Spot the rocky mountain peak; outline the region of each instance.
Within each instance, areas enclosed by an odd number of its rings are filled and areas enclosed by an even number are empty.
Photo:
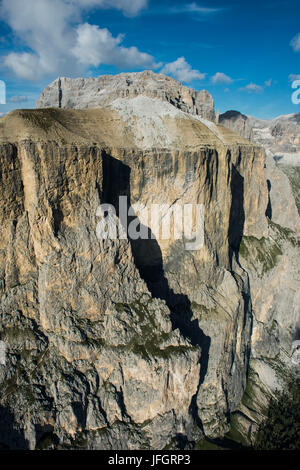
[[[132,98],[141,95],[169,102],[175,107],[183,111],[191,114],[198,115],[208,120],[215,121],[214,101],[211,95],[205,90],[197,91],[191,88],[184,86],[179,82],[168,76],[150,71],[132,73],[122,73],[118,75],[105,75],[94,78],[58,78],[45,88],[37,102],[37,108],[55,107],[79,109],[103,107],[111,103],[118,98]]]

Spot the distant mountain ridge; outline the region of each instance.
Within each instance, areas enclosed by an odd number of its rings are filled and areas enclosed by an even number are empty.
[[[230,110],[220,115],[219,120],[220,124],[231,129],[244,137],[252,140],[256,143],[262,145],[275,156],[280,156],[291,159],[292,155],[296,156],[293,163],[300,164],[300,113],[279,116],[271,120],[265,120],[256,118],[252,116],[247,116],[237,111]],[[295,155],[299,152],[299,156]]]

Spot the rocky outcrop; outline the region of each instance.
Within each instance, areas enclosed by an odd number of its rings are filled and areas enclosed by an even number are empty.
[[[219,115],[219,124],[220,124],[232,130],[238,134],[248,139],[252,139],[252,128],[250,120],[248,116],[244,115],[237,111],[231,110]]]
[[[197,91],[182,85],[181,83],[163,74],[157,74],[149,71],[134,73],[122,73],[118,75],[106,75],[88,79],[80,78],[76,79],[66,78],[59,78],[46,87],[37,102],[37,108],[54,107],[58,107],[76,109],[81,109],[102,107],[111,103],[118,98],[132,98],[141,95],[168,102],[177,108],[185,112],[194,114],[213,121],[215,120],[214,103],[211,95],[205,90]]]
[[[1,231],[0,262],[1,292],[0,316],[1,340],[6,351],[5,364],[0,364],[0,405],[10,420],[6,420],[2,438],[3,445],[27,448],[77,448],[118,449],[180,447],[183,441],[190,446],[204,435],[214,437],[223,435],[229,428],[229,414],[238,408],[246,386],[253,319],[248,275],[238,262],[237,254],[243,234],[252,237],[267,237],[268,228],[265,212],[268,201],[267,185],[263,175],[265,156],[262,150],[224,128],[176,109],[170,104],[144,97],[119,99],[104,109],[78,110],[57,109],[14,111],[0,121],[1,151]],[[204,206],[204,247],[193,251],[186,250],[184,239],[164,238],[161,233],[146,240],[135,239],[99,240],[96,234],[99,203],[117,204],[119,196],[127,196],[128,205],[136,208],[140,226],[154,233],[153,221],[145,219],[145,211],[133,205],[165,204],[167,212],[176,202],[182,205],[196,202]]]

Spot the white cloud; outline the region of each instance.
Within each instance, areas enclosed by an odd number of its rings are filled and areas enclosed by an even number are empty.
[[[80,25],[79,25],[76,31],[77,35],[76,44],[72,51],[73,55],[77,58],[79,62],[85,65],[92,65],[97,67],[100,63],[115,65],[121,67],[156,67],[158,64],[154,64],[153,57],[146,53],[142,53],[135,47],[126,48],[120,45],[123,39],[123,35],[118,35],[117,37],[113,37],[109,30],[105,28],[101,30],[98,26],[85,23]]]
[[[201,80],[205,78],[206,74],[199,71],[191,68],[191,65],[187,63],[184,57],[180,57],[175,61],[167,64],[162,68],[161,73],[164,73],[168,75],[172,75],[176,79],[180,81],[189,83],[193,80],[197,79]]]
[[[246,91],[250,93],[261,93],[263,91],[263,87],[259,85],[252,83],[250,83],[244,87],[240,88],[241,91]]]
[[[106,9],[114,8],[123,12],[127,16],[136,16],[142,9],[147,8],[148,0],[72,0],[73,2],[78,4],[81,6],[86,8],[95,7]]]
[[[299,52],[300,50],[300,33],[299,33],[291,40],[290,44],[291,46],[295,52]]]
[[[3,64],[8,67],[19,77],[23,78],[27,80],[35,80],[46,74],[47,71],[41,67],[40,63],[41,61],[37,56],[31,53],[9,53],[4,59]],[[47,70],[50,74],[51,69]]]
[[[273,81],[271,77],[270,79],[264,82],[264,85],[267,87],[271,87]]]
[[[212,83],[217,84],[229,84],[233,82],[233,79],[225,74],[221,72],[217,72],[211,79]]]
[[[21,103],[26,102],[28,101],[28,97],[26,96],[14,96],[10,98],[9,99],[8,101],[12,103]]]
[[[98,8],[115,8],[130,16],[134,15],[147,5],[147,0],[38,0],[2,0],[0,8],[0,15],[9,25],[19,40],[32,51],[28,52],[12,52],[3,58],[3,64],[11,69],[17,76],[29,80],[37,80],[44,76],[83,74],[88,66],[104,64],[120,67],[156,67],[153,58],[148,54],[141,52],[135,47],[126,48],[120,45],[123,39],[122,35],[114,37],[106,28],[102,29],[87,23],[81,24],[81,14],[83,9]],[[88,43],[90,48],[85,47]]]
[[[171,12],[174,13],[196,13],[202,15],[207,15],[218,12],[224,9],[220,8],[212,8],[199,6],[196,2],[192,2],[192,3],[181,5],[183,6],[175,7],[171,8]]]
[[[300,74],[290,74],[289,76],[289,80],[291,81],[300,80]]]

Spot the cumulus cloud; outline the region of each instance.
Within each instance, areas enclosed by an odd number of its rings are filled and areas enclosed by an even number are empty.
[[[81,16],[83,9],[98,8],[116,8],[128,16],[134,16],[147,5],[147,0],[38,0],[2,0],[0,8],[0,17],[7,22],[15,34],[30,51],[22,52],[13,52],[4,57],[3,61],[4,65],[12,69],[15,74],[23,79],[34,80],[49,75],[71,75],[83,73],[90,66],[103,64],[121,67],[156,67],[153,58],[148,54],[141,52],[135,47],[126,48],[120,45],[123,39],[122,35],[115,37],[105,28],[86,23],[82,24]],[[89,43],[90,49],[86,47]]]
[[[264,85],[267,87],[271,87],[273,81],[271,77],[270,79],[264,82]]]
[[[261,93],[263,91],[263,87],[254,83],[250,83],[244,87],[240,88],[241,91],[246,91],[250,93]]]
[[[225,74],[221,72],[217,72],[211,79],[212,83],[217,84],[229,84],[233,82],[233,79]]]
[[[190,64],[186,62],[185,57],[180,57],[175,61],[167,64],[162,68],[161,72],[172,76],[179,81],[188,83],[196,79],[201,80],[205,78],[206,74],[192,68]]]
[[[45,62],[44,67],[42,64],[43,58],[37,56],[31,53],[9,53],[4,59],[3,64],[8,67],[19,77],[23,78],[27,80],[34,80],[38,79],[42,76],[55,71],[56,69],[51,67],[50,62]]]
[[[299,33],[295,36],[294,36],[290,43],[291,46],[295,52],[299,52],[300,50],[300,33]]]
[[[79,25],[76,31],[77,35],[75,47],[71,51],[81,64],[97,66],[101,63],[115,65],[119,67],[156,67],[160,64],[154,64],[153,57],[146,53],[141,52],[135,47],[126,48],[120,45],[123,39],[123,35],[118,35],[117,37],[113,37],[109,30],[105,28],[102,29],[95,25],[86,23]]]

